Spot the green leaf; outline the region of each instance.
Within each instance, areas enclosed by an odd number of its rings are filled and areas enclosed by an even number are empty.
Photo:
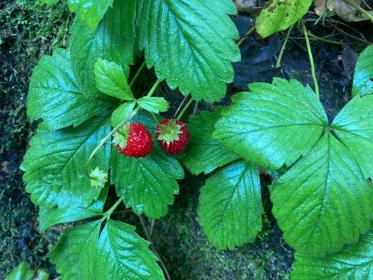
[[[353,96],[358,95],[363,96],[369,94],[373,94],[373,61],[372,56],[373,58],[373,45],[370,45],[361,53],[359,57],[356,65],[355,70],[353,81],[352,92]]]
[[[155,113],[158,114],[162,112],[166,112],[168,110],[169,106],[169,104],[167,100],[166,100],[162,97],[155,97],[145,96],[137,100],[138,105],[143,109],[148,111],[149,112]]]
[[[320,140],[306,156],[301,159],[270,188],[273,205],[272,211],[284,233],[284,239],[299,253],[320,256],[341,250],[345,245],[357,242],[361,234],[367,232],[370,227],[370,222],[373,218],[373,188],[364,178],[360,168],[353,156],[345,146],[327,130]]]
[[[26,262],[23,262],[17,266],[5,279],[6,280],[47,280],[49,277],[48,272],[47,274],[44,270],[38,269],[37,271],[31,270]]]
[[[86,206],[99,196],[100,189],[92,187],[90,181],[89,172],[98,166],[100,169],[108,171],[110,156],[110,143],[106,143],[97,153],[95,157],[91,160],[88,166],[86,166],[88,158],[92,152],[104,137],[110,133],[110,123],[107,117],[98,117],[74,129],[70,128],[58,131],[49,132],[40,128],[37,133],[32,139],[30,145],[23,162],[22,167],[25,172],[24,179],[27,185],[26,191],[31,193],[31,200],[36,204],[51,207],[58,205],[59,208],[64,208],[71,205],[80,206]]]
[[[327,117],[319,101],[311,89],[304,86],[295,80],[288,81],[276,78],[272,84],[262,83],[255,83],[250,85],[250,91],[237,94],[233,96],[233,104],[225,109],[222,114],[222,118],[216,123],[216,130],[212,137],[217,139],[232,151],[251,162],[263,167],[268,167],[274,170],[281,168],[285,163],[288,167],[302,155],[307,153],[319,138],[327,122]]]
[[[219,171],[208,179],[201,190],[199,211],[198,211],[200,223],[210,242],[218,248],[232,248],[254,240],[261,229],[262,225],[261,216],[263,212],[263,208],[261,198],[261,188],[258,170],[254,169],[247,163],[240,161],[227,166]]]
[[[204,111],[197,115],[192,115],[187,126],[190,132],[190,142],[183,158],[182,157],[182,162],[191,173],[198,176],[201,172],[207,174],[213,171],[217,168],[225,165],[239,158],[238,156],[228,150],[218,141],[212,138],[212,134],[214,130],[214,126],[220,115],[221,110],[213,112]]]
[[[346,248],[341,252],[327,256],[323,258],[315,258],[300,254],[296,254],[296,260],[292,269],[291,280],[317,280],[336,279],[336,280],[373,279],[373,231],[371,230],[369,234],[365,236],[356,244]]]
[[[90,205],[86,207],[78,207],[70,206],[63,208],[39,206],[39,226],[41,231],[44,232],[49,228],[54,225],[62,223],[66,223],[73,222],[97,216],[102,214],[108,191],[108,188],[106,188],[101,191],[99,198]]]
[[[351,152],[357,160],[362,170],[365,177],[373,179],[373,162],[372,158],[373,150],[373,95],[368,95],[363,97],[357,96],[346,105],[336,117],[333,122],[332,127],[335,131],[336,135]]]
[[[119,106],[112,114],[111,121],[112,127],[116,127],[118,125],[124,120],[129,119],[130,116],[133,111],[136,104],[135,102],[126,102]]]
[[[90,280],[94,279],[107,280],[120,280],[124,279],[139,280],[163,280],[164,278],[162,271],[156,262],[157,258],[148,248],[149,243],[136,234],[134,226],[115,221],[109,220],[100,233],[102,221],[96,221],[79,226],[71,230],[63,235],[54,249],[49,255],[51,262],[56,265],[57,270],[62,276],[61,280]]]
[[[117,195],[123,197],[126,206],[131,207],[135,213],[139,215],[143,213],[150,218],[159,218],[165,215],[168,209],[168,205],[174,204],[174,195],[179,194],[179,188],[177,179],[183,179],[184,172],[178,161],[162,152],[159,148],[155,147],[151,155],[145,158],[136,158],[126,157],[122,155],[113,147],[112,154],[111,168],[112,176],[111,175],[112,183],[116,185]]]
[[[295,23],[305,15],[310,7],[313,1],[311,0],[273,0],[266,3],[268,3],[261,11],[259,15],[256,19],[255,27],[259,35],[265,38],[279,31],[285,30]]]
[[[50,5],[53,5],[57,3],[59,1],[57,0],[38,0],[38,2]]]
[[[204,100],[210,102],[216,101],[224,97],[226,90],[226,84],[233,81],[234,74],[231,62],[236,62],[240,60],[240,53],[235,41],[238,37],[238,33],[233,23],[228,15],[236,14],[235,6],[231,0],[225,0],[215,1],[213,5],[209,0],[181,0],[177,1],[167,0],[139,0],[138,19],[139,29],[140,47],[145,49],[145,56],[148,67],[155,67],[156,74],[159,79],[165,79],[172,89],[178,87],[185,96],[190,93],[195,100]]]
[[[69,52],[61,49],[55,49],[53,56],[43,56],[34,70],[30,84],[28,99],[28,116],[33,120],[42,118],[49,130],[55,130],[72,125],[77,126],[94,116],[106,110],[111,105],[106,100],[87,98],[87,96],[77,84],[75,77],[71,69],[71,60]]]
[[[97,89],[104,93],[108,95],[122,100],[129,101],[134,100],[132,92],[127,82],[125,74],[121,66],[113,62],[110,62],[106,60],[98,59],[95,65],[94,69],[96,85]]]
[[[129,65],[134,63],[135,41],[135,28],[136,6],[136,1],[130,0],[123,0],[119,1],[115,1],[113,8],[110,9],[95,31],[90,31],[85,24],[78,20],[75,21],[72,28],[71,41],[70,45],[72,60],[72,68],[77,78],[79,85],[91,96],[100,95],[95,86],[94,66],[98,58],[112,61],[121,66],[127,78],[129,74]]]
[[[67,0],[68,6],[71,12],[76,12],[79,19],[85,23],[91,30],[94,30],[109,8],[113,4],[113,0]]]

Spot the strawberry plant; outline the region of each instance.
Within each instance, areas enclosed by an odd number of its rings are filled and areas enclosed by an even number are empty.
[[[292,275],[293,279],[325,279],[332,277],[348,279],[358,274],[362,280],[370,278],[372,240],[370,231],[373,210],[372,163],[370,156],[373,152],[373,99],[371,46],[362,53],[356,67],[352,90],[354,97],[333,120],[329,121],[319,99],[319,92],[306,28],[302,22],[312,69],[315,91],[295,80],[274,79],[273,83],[251,83],[248,91],[234,94],[231,105],[191,115],[187,122],[181,120],[193,101],[218,102],[226,95],[226,83],[232,82],[234,77],[232,63],[241,60],[237,41],[239,35],[229,15],[237,14],[232,0],[222,0],[212,4],[206,0],[102,0],[67,0],[70,11],[76,13],[68,49],[55,49],[52,55],[43,56],[33,72],[28,99],[28,115],[31,120],[39,121],[36,133],[31,140],[22,165],[26,190],[39,208],[40,229],[44,231],[57,224],[75,222],[62,236],[48,256],[63,279],[130,279],[137,280],[170,278],[161,257],[150,248],[151,244],[137,233],[134,226],[114,218],[119,207],[130,208],[144,225],[143,215],[152,220],[164,217],[179,191],[178,181],[185,177],[184,167],[193,175],[205,174],[209,176],[201,190],[198,213],[201,226],[210,242],[219,249],[230,249],[254,241],[262,227],[262,187],[259,170],[273,173],[275,180],[269,188],[274,214],[287,242],[297,253]],[[255,23],[256,30],[263,38],[290,28],[308,11],[312,1],[274,1],[262,10]],[[186,97],[173,117],[169,115],[170,102],[156,90],[164,80],[171,89],[177,89]],[[144,92],[135,87],[146,68],[154,70],[157,81]],[[146,239],[151,235],[144,226]],[[57,2],[44,0],[48,5]],[[28,273],[27,267],[19,267]]]

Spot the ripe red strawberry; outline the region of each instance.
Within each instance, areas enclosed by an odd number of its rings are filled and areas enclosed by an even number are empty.
[[[131,123],[128,128],[116,133],[114,140],[117,150],[122,154],[129,157],[146,157],[150,154],[153,147],[153,142],[151,133],[140,123]]]
[[[189,142],[189,132],[186,127],[185,123],[177,120],[171,119],[165,119],[157,126],[156,137],[158,142],[164,151],[170,154],[174,155],[178,155],[182,153],[186,148]]]

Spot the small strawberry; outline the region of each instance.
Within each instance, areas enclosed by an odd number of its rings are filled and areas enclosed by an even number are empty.
[[[117,132],[115,136],[113,141],[116,146],[117,150],[122,154],[129,157],[146,157],[150,154],[153,147],[153,142],[151,133],[140,123],[132,123],[128,126],[123,128]]]
[[[158,142],[164,151],[170,154],[174,155],[178,155],[182,153],[186,148],[189,142],[189,132],[186,127],[185,123],[177,120],[171,119],[165,119],[157,126],[156,137]]]

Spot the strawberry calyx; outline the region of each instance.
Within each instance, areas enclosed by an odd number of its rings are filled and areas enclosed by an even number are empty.
[[[179,136],[182,132],[182,126],[178,124],[175,120],[171,119],[166,123],[161,123],[158,128],[157,131],[157,141],[161,141],[167,145],[169,145],[176,141],[179,141]]]

